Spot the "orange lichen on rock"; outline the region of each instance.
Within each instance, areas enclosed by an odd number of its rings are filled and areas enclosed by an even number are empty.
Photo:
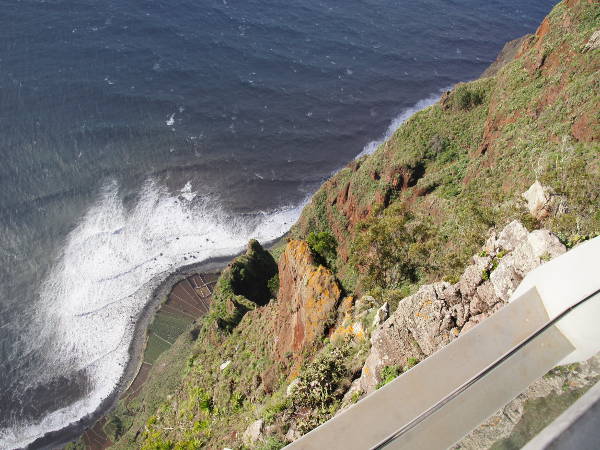
[[[341,297],[341,290],[334,276],[330,270],[322,266],[317,266],[307,242],[296,240],[290,240],[279,262],[279,273],[280,287],[278,295],[276,319],[275,324],[275,358],[282,362],[288,362],[291,357],[292,367],[297,367],[302,361],[306,350],[308,350],[325,335],[328,320],[335,312]]]

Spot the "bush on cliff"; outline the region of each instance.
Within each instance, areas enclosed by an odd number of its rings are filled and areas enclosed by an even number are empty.
[[[450,101],[453,108],[461,110],[468,110],[483,103],[486,94],[480,89],[470,84],[461,83],[455,87],[450,96]]]
[[[392,381],[396,378],[402,373],[402,369],[396,365],[392,365],[390,366],[385,366],[381,371],[380,377],[381,381],[376,385],[376,389],[379,389]]]
[[[350,383],[348,378],[349,372],[345,362],[350,353],[350,349],[347,345],[338,347],[331,345],[326,348],[311,362],[305,367],[298,378],[298,382],[290,397],[292,413],[301,417],[297,422],[297,429],[302,435],[330,418],[337,409],[342,398]]]
[[[257,306],[265,305],[271,297],[273,285],[269,283],[277,273],[277,265],[271,254],[262,247],[258,241],[252,239],[248,244],[246,253],[236,258],[222,273],[215,287],[209,316],[209,320],[216,321],[220,328],[230,330],[236,326],[246,312],[253,309]]]
[[[407,284],[413,284],[419,280],[421,272],[428,269],[431,264],[429,259],[434,243],[435,230],[432,224],[426,221],[415,221],[413,215],[404,209],[391,208],[380,218],[372,219],[362,224],[352,245],[351,262],[358,267],[363,276],[362,282],[364,288],[369,289],[377,288],[396,289]]]
[[[337,251],[337,242],[334,236],[328,232],[323,231],[319,232],[310,232],[306,240],[311,250],[321,264],[331,269],[335,269],[335,263],[337,256],[336,249]]]

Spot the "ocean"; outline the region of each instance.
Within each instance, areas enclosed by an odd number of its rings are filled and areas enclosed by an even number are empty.
[[[320,183],[359,154],[370,152],[413,112],[434,102],[445,87],[479,76],[506,41],[533,31],[555,2],[546,0],[425,0],[417,2],[382,0],[292,0],[284,3],[271,0],[19,0],[0,1],[0,448],[36,447],[35,440],[93,413],[112,392],[123,374],[136,320],[149,300],[152,285],[180,266],[238,252],[252,236],[266,242],[285,234]]]

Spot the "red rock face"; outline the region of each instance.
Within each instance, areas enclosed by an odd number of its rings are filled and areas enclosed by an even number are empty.
[[[419,178],[424,174],[421,167],[413,168],[401,165],[399,166],[390,166],[382,173],[375,171],[369,172],[369,177],[375,181],[382,179],[386,182],[375,191],[369,201],[365,201],[361,186],[355,186],[351,181],[339,186],[332,180],[324,184],[330,192],[327,204],[327,214],[332,231],[338,242],[338,253],[342,261],[347,261],[349,256],[349,248],[350,242],[346,237],[348,233],[352,234],[357,224],[370,217],[374,209],[381,207],[386,208],[389,204],[393,193],[403,191],[415,185]],[[340,213],[346,220],[342,226],[334,217]],[[360,166],[354,169],[359,170]]]
[[[482,142],[474,156],[478,157],[488,153],[487,165],[494,164],[494,145],[498,137],[502,135],[504,128],[517,120],[520,116],[527,115],[537,119],[545,109],[562,100],[567,101],[569,96],[568,87],[574,70],[571,65],[565,63],[580,58],[579,49],[573,47],[570,41],[564,42],[548,53],[545,45],[549,34],[563,31],[568,34],[572,26],[571,21],[572,15],[566,12],[560,21],[551,22],[548,17],[544,19],[532,38],[524,41],[516,57],[521,60],[530,77],[536,77],[542,74],[549,78],[555,78],[559,81],[546,84],[543,89],[536,103],[529,106],[527,110],[513,111],[510,115],[500,112],[501,103],[493,92],[490,100],[488,116],[485,125]],[[572,126],[572,136],[580,142],[591,142],[597,139],[597,130],[593,128],[593,123],[587,115],[583,114],[575,119]],[[582,2],[578,0],[572,0],[565,3],[568,8],[574,8]],[[559,142],[561,136],[551,135],[549,139],[554,142]],[[597,63],[585,70],[597,70]],[[467,177],[466,182],[471,181]]]
[[[591,142],[598,141],[599,134],[595,132],[594,127],[598,128],[597,124],[593,122],[588,115],[584,114],[575,121],[572,126],[572,133],[575,138],[579,141],[584,142]]]
[[[330,270],[322,266],[316,266],[314,260],[307,243],[303,241],[291,240],[288,244],[279,261],[279,271],[280,287],[277,302],[277,309],[275,323],[275,359],[281,362],[286,363],[292,360],[292,372],[289,376],[293,377],[302,364],[305,351],[309,350],[315,346],[325,334],[329,317],[334,314],[341,296],[341,290]]]

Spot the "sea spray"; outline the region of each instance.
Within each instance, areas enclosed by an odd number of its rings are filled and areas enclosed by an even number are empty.
[[[268,241],[283,235],[299,215],[302,205],[240,216],[226,214],[218,205],[218,200],[194,193],[190,183],[185,184],[179,193],[170,193],[155,180],[146,182],[132,207],[126,208],[116,182],[109,182],[104,186],[95,203],[68,236],[61,255],[42,286],[33,328],[38,331],[30,337],[29,352],[38,353],[39,366],[29,379],[27,389],[35,389],[61,377],[84,385],[79,387],[83,397],[46,415],[41,421],[25,424],[16,422],[11,430],[0,430],[0,448],[24,446],[46,433],[63,427],[95,411],[114,390],[121,378],[129,359],[129,347],[134,335],[136,320],[151,296],[154,280],[164,278],[178,267],[216,257],[231,255],[241,250],[250,238]]]

